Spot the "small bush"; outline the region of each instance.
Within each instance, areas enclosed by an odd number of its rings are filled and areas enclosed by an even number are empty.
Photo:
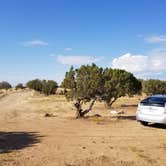
[[[55,94],[56,90],[58,86],[58,85],[55,81],[51,80],[44,80],[42,81],[38,79],[34,79],[36,80],[32,80],[27,83],[27,87],[31,89],[35,90],[46,95],[48,95]]]
[[[38,79],[34,79],[36,80],[32,80],[28,82],[27,82],[26,86],[29,88],[39,92],[43,91],[42,90],[42,81]]]
[[[7,89],[5,90],[12,88],[12,87],[8,82],[4,81],[2,82],[0,82],[0,89]]]
[[[56,82],[52,80],[47,80],[49,81],[43,80],[42,83],[42,93],[46,95],[56,94],[55,93],[58,86]]]
[[[17,84],[15,88],[16,90],[19,89],[25,89],[25,88],[22,83],[18,83],[20,84]]]
[[[144,80],[142,81],[143,91],[145,93],[148,95],[157,94],[166,94],[166,81],[151,79],[149,80]]]

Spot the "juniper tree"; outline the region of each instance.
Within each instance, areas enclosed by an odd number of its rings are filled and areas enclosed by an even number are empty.
[[[0,83],[0,89],[7,89],[5,90],[12,88],[11,84],[5,81],[1,82]]]
[[[166,94],[166,81],[160,80],[151,79],[149,80],[142,80],[143,92],[147,94],[147,95],[158,94]]]
[[[56,88],[57,90],[58,85],[55,81],[51,80],[42,80],[42,81],[38,79],[34,79],[36,80],[32,80],[27,83],[27,87],[34,90],[44,94],[47,95],[55,94]]]
[[[44,94],[48,96],[48,95],[55,94],[56,90],[58,86],[56,82],[52,80],[47,80],[49,81],[43,80],[42,83],[42,88],[41,92]]]
[[[115,102],[119,97],[127,95],[132,95],[141,91],[141,83],[134,77],[132,73],[127,72],[124,70],[115,69],[107,68],[104,70],[100,68],[94,64],[90,65],[83,65],[79,68],[74,70],[72,67],[68,73],[67,71],[64,80],[62,84],[64,88],[68,88],[69,89],[65,94],[67,98],[71,100],[75,100],[76,114],[76,118],[84,117],[84,115],[91,111],[94,104],[97,99],[101,101],[101,100],[105,101],[108,106],[111,106],[113,102]],[[90,103],[88,108],[83,110],[82,106],[84,102],[88,102]]]
[[[15,90],[20,89],[24,89],[25,88],[22,83],[18,83],[20,84],[17,84],[15,88],[17,89]]]
[[[28,88],[32,89],[41,93],[42,89],[42,81],[38,79],[36,79],[34,80],[28,81],[26,85]]]

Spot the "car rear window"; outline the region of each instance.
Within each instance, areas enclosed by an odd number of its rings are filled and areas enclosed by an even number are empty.
[[[162,97],[150,97],[148,98],[147,98],[141,101],[141,105],[150,106],[156,106],[161,107],[165,107],[166,99],[166,98]]]

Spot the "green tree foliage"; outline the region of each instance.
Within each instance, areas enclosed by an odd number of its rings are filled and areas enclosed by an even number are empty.
[[[58,86],[56,82],[52,80],[47,80],[49,81],[43,80],[42,83],[42,93],[46,95],[56,94],[55,93]]]
[[[70,72],[66,72],[65,77],[62,83],[61,82],[61,87],[66,89],[64,91],[66,95],[66,97],[68,100],[73,99],[73,98],[75,94],[76,83],[75,80],[76,82],[75,77],[76,72],[73,67],[74,66],[72,66],[69,71]]]
[[[43,91],[42,90],[42,81],[38,79],[34,79],[36,80],[32,80],[28,82],[27,82],[26,86],[29,88],[39,92]]]
[[[8,82],[4,81],[2,82],[0,82],[0,89],[7,89],[5,90],[12,88],[12,87]]]
[[[106,68],[104,71],[103,75],[104,83],[104,90],[102,98],[105,102],[106,100],[107,105],[110,106],[120,97],[127,95],[129,95],[130,96],[135,94],[141,92],[142,85],[141,87],[141,82],[136,79],[133,75],[133,74],[128,72],[124,70],[116,69]]]
[[[143,92],[147,94],[147,95],[158,94],[166,94],[166,81],[151,79],[149,80],[142,80],[142,82]]]
[[[25,88],[22,83],[18,83],[20,84],[17,84],[15,88],[17,89],[15,90],[20,89],[24,89]]]
[[[72,66],[69,71],[70,72],[66,72],[65,77],[62,83],[61,82],[61,87],[63,87],[67,89],[73,89],[75,86],[75,72],[73,66]]]
[[[108,106],[111,106],[113,102],[117,100],[119,97],[127,95],[132,95],[141,91],[141,83],[130,73],[123,70],[113,69],[109,69],[107,68],[104,70],[100,68],[94,64],[91,65],[83,65],[79,68],[75,70],[72,67],[69,72],[66,73],[64,80],[62,84],[64,88],[68,88],[71,90],[66,91],[66,96],[67,98],[72,100],[76,100],[75,106],[77,110],[77,114],[76,116],[77,118],[82,117],[90,111],[91,111],[96,99],[105,101]],[[84,110],[83,110],[82,106],[84,102],[90,102],[89,108]]]
[[[31,89],[35,90],[46,95],[56,94],[55,93],[56,89],[57,89],[58,85],[55,81],[51,80],[44,80],[42,81],[38,79],[34,79],[36,80],[32,80],[27,83],[27,87]]]

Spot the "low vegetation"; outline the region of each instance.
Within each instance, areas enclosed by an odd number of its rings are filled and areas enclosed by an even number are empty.
[[[12,88],[11,84],[5,81],[1,82],[0,83],[0,89],[7,89],[5,90]]]
[[[158,94],[166,94],[166,81],[151,79],[149,80],[142,80],[142,82],[143,92],[147,94],[147,95]]]
[[[57,87],[58,89],[58,85],[55,81],[51,80],[46,81],[48,80],[44,80],[34,79],[36,80],[32,80],[27,83],[27,87],[31,89],[35,90],[48,96],[48,95],[55,94]]]
[[[21,89],[25,89],[25,85],[24,87],[22,83],[18,83],[20,84],[17,84],[15,88],[16,90]]]

